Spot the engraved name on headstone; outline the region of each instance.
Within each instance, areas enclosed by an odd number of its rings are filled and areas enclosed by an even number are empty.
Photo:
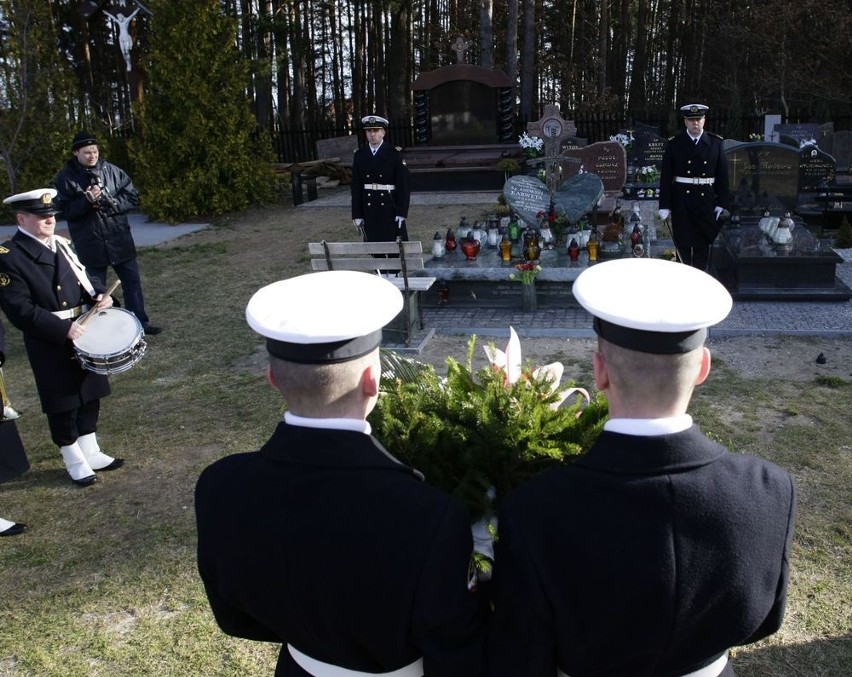
[[[744,213],[751,211],[759,213],[763,208],[768,207],[775,213],[781,211],[794,209],[797,199],[799,180],[799,149],[780,144],[759,142],[743,144],[724,151],[727,158],[729,175],[729,186],[735,201]]]
[[[658,171],[661,169],[663,155],[667,143],[667,139],[653,132],[644,130],[634,130],[634,140],[631,153],[633,163],[638,167],[654,166]]]
[[[815,146],[809,145],[802,149],[800,153],[799,172],[799,192],[812,192],[821,190],[834,182],[836,173],[836,164],[834,158]]]
[[[620,143],[613,141],[605,141],[591,144],[583,148],[577,149],[569,149],[562,151],[562,157],[571,158],[576,162],[563,163],[563,175],[567,178],[577,175],[582,170],[597,175],[603,183],[604,190],[608,192],[620,192],[626,180],[626,169],[627,163],[625,150]]]

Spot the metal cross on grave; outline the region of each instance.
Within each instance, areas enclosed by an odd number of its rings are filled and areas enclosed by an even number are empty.
[[[451,50],[456,52],[457,64],[465,64],[465,54],[469,48],[469,43],[463,39],[463,37],[459,36],[451,47]]]
[[[577,128],[573,121],[562,118],[558,106],[554,104],[547,104],[544,109],[541,120],[527,123],[527,133],[532,136],[537,136],[543,140],[544,157],[543,158],[546,178],[545,182],[551,193],[562,183],[563,163],[579,161],[574,158],[568,158],[560,155],[562,142],[565,138],[576,136]]]

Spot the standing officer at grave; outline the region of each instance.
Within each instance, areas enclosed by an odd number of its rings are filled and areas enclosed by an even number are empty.
[[[198,531],[198,566],[214,616],[223,631],[233,636],[282,644],[276,676],[373,675],[473,677],[483,674],[485,619],[482,593],[468,586],[473,545],[468,513],[461,501],[423,482],[423,475],[392,457],[371,434],[367,417],[378,399],[381,370],[379,347],[383,328],[403,307],[402,295],[391,283],[375,275],[350,271],[325,271],[273,283],[255,292],[246,309],[247,322],[265,338],[270,357],[267,378],[288,406],[272,436],[259,451],[228,456],[206,468],[197,482],[195,500]]]
[[[493,582],[495,612],[491,632],[491,676],[554,677],[558,669],[573,677],[658,675],[715,677],[734,674],[728,659],[728,648],[755,642],[779,630],[785,610],[795,509],[795,491],[790,475],[766,459],[731,451],[705,437],[687,412],[693,392],[709,375],[712,357],[704,343],[710,326],[722,320],[731,310],[732,298],[720,283],[702,271],[656,259],[621,259],[589,267],[574,283],[573,295],[593,317],[599,348],[592,358],[596,387],[606,395],[610,417],[591,449],[568,467],[545,472],[508,495],[500,507]],[[626,300],[621,287],[627,279],[638,288],[656,291]]]
[[[721,136],[704,131],[705,117],[709,107],[702,104],[687,104],[681,108],[685,126],[684,131],[669,139],[662,160],[660,187],[659,214],[662,220],[672,217],[672,237],[681,261],[702,270],[707,270],[712,246],[722,226],[720,216],[730,201],[727,165]]]
[[[351,186],[352,218],[365,240],[371,242],[395,241],[398,236],[404,241],[408,240],[406,221],[410,200],[410,191],[408,170],[399,147],[394,147],[384,141],[389,120],[375,115],[369,115],[361,119],[368,143],[355,152],[353,160]]]

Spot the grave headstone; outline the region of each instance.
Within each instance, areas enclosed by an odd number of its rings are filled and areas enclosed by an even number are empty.
[[[349,135],[316,140],[316,146],[318,159],[339,158],[342,165],[347,165],[351,166],[354,152],[358,149],[359,145],[357,134]]]
[[[620,192],[626,180],[626,171],[627,163],[625,150],[620,143],[613,141],[605,141],[591,144],[583,148],[562,150],[561,155],[566,158],[572,158],[574,162],[563,164],[563,175],[567,178],[580,174],[581,170],[597,175],[603,183],[604,190],[608,192]]]
[[[529,225],[538,225],[540,220],[538,214],[549,210],[551,200],[550,193],[545,184],[537,178],[523,175],[517,175],[509,178],[504,185],[503,193],[507,203],[512,211],[523,221]]]
[[[601,179],[594,174],[584,173],[572,177],[565,181],[554,195],[553,200],[557,213],[564,213],[570,223],[576,224],[584,216],[590,213],[600,201],[604,193],[604,188]]]
[[[574,122],[561,117],[558,106],[550,104],[545,106],[541,120],[527,123],[527,133],[533,136],[537,136],[543,140],[544,157],[538,162],[545,171],[545,180],[548,187],[551,191],[557,189],[563,178],[564,169],[559,158],[560,149],[564,140],[575,136],[577,130]]]
[[[561,143],[561,150],[584,148],[588,145],[588,139],[570,136],[563,139]]]
[[[760,213],[766,206],[775,214],[780,211],[794,210],[797,200],[799,177],[799,149],[780,144],[759,142],[742,144],[724,151],[727,157],[729,177],[729,186],[735,202],[743,214]]]
[[[799,173],[799,180],[798,187],[799,193],[819,191],[834,183],[836,172],[836,163],[833,157],[815,146],[810,145],[800,150]]]
[[[764,131],[763,140],[767,142],[777,142],[779,137],[778,133],[775,129],[776,126],[781,124],[782,116],[777,114],[764,115]]]
[[[529,225],[538,226],[540,219],[539,214],[549,210],[551,202],[551,194],[544,183],[533,177],[519,175],[508,178],[504,186],[503,193],[510,208],[520,219]],[[570,177],[553,195],[553,204],[558,213],[564,213],[570,222],[577,223],[581,217],[591,212],[603,196],[603,184],[598,176],[586,173]]]
[[[828,153],[832,155],[836,163],[837,171],[845,173],[852,171],[852,131],[846,130],[842,130],[826,136],[820,144],[820,147]]]
[[[727,139],[727,138],[723,140],[723,150],[728,150],[726,149],[732,148],[747,142],[740,141],[732,139]]]
[[[650,131],[636,129],[634,132],[634,140],[631,153],[631,161],[637,168],[641,167],[652,166],[658,171],[661,171],[663,154],[667,143],[667,139],[654,132]]]
[[[802,142],[812,139],[816,139],[819,132],[819,125],[814,123],[801,123],[799,124],[776,124],[774,129],[779,135],[779,140],[783,143],[787,143],[796,147],[800,146]]]

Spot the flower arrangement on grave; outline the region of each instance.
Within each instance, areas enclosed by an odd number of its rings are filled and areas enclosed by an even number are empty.
[[[801,149],[806,147],[811,146],[817,147],[818,145],[816,139],[812,138],[806,139],[801,139],[799,143],[799,148]]]
[[[660,173],[656,166],[651,165],[638,168],[636,172],[636,178],[639,183],[657,183],[660,177]]]
[[[665,248],[659,256],[660,258],[665,259],[671,261],[675,261],[677,258],[677,253],[675,249],[671,248]]]
[[[440,377],[434,367],[390,351],[382,351],[382,390],[370,420],[373,432],[393,456],[424,473],[425,481],[456,496],[466,504],[473,522],[490,518],[497,511],[500,501],[510,490],[544,470],[566,464],[589,449],[600,432],[607,415],[607,403],[600,393],[593,396],[571,382],[561,383],[564,367],[559,361],[539,368],[522,362],[521,343],[512,327],[505,353],[492,345],[485,348],[488,365],[474,369],[475,335],[468,342],[466,364],[448,356],[446,377]],[[490,570],[491,561],[479,556],[476,561],[481,573]]]
[[[542,271],[542,267],[534,261],[528,261],[523,263],[519,263],[515,265],[516,272],[514,271],[509,274],[509,279],[513,281],[518,281],[524,284],[534,284],[535,280]]]
[[[613,136],[610,136],[609,140],[618,142],[626,151],[632,150],[632,145],[635,139],[631,131],[627,131],[625,132],[620,132]]]
[[[748,140],[752,142],[758,142],[763,141],[763,135],[759,133],[750,133],[748,136]]]
[[[519,144],[526,156],[530,158],[535,158],[542,155],[544,142],[539,136],[531,136],[524,132],[519,138]]]

